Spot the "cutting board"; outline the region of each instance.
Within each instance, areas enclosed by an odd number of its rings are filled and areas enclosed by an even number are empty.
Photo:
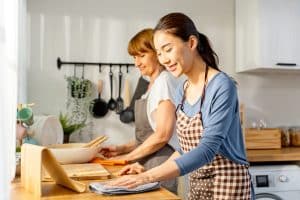
[[[66,173],[68,177],[77,180],[92,180],[98,179],[96,180],[104,179],[109,179],[111,174],[100,164],[92,163],[86,163],[84,164],[70,164],[62,165],[62,167]],[[45,169],[43,172],[43,181],[50,181],[52,180],[50,176]]]

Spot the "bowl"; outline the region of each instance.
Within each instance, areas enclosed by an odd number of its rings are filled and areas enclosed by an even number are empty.
[[[75,164],[86,163],[90,161],[94,158],[95,158],[99,150],[99,147],[84,147],[82,146],[86,143],[70,143],[66,144],[59,144],[49,145],[48,147],[56,159],[60,164]]]

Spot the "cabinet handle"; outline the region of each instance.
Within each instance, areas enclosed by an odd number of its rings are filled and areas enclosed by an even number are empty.
[[[298,64],[294,63],[276,63],[277,66],[295,66]]]

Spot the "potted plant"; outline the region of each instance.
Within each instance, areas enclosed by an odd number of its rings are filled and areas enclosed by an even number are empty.
[[[60,113],[59,118],[59,120],[62,126],[64,134],[64,143],[68,143],[69,141],[70,135],[76,131],[82,129],[84,126],[85,128],[85,123],[72,123],[70,118],[65,114]]]
[[[92,91],[93,87],[92,88],[92,83],[89,79],[79,78],[75,76],[68,76],[70,77],[66,77],[67,82],[67,86],[68,92],[66,106],[66,115],[61,116],[64,117],[61,119],[67,119],[68,123],[71,126],[68,128],[82,128],[82,124],[85,124],[86,121],[88,116],[88,111],[91,100]],[[68,133],[65,134],[68,135]]]
[[[69,94],[70,94],[72,98],[84,98],[90,96],[91,96],[92,90],[92,83],[90,80],[82,78],[79,78],[75,76],[70,76],[66,78],[66,79],[68,83],[68,88]]]

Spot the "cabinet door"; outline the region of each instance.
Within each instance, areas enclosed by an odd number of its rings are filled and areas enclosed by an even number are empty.
[[[236,59],[237,71],[241,71],[253,68],[266,67],[272,68],[277,63],[295,63],[300,66],[300,0],[236,0]]]
[[[261,65],[274,65],[277,63],[296,63],[300,66],[300,0],[260,0],[259,14],[260,12],[259,20],[260,36],[259,41],[261,49]]]

